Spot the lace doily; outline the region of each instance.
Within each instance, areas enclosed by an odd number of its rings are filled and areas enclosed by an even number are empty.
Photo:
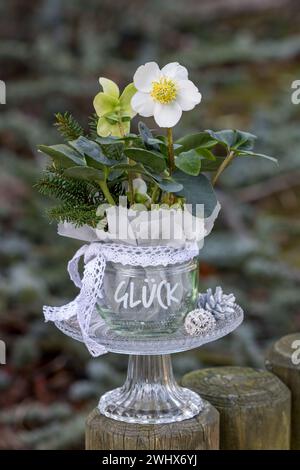
[[[98,356],[107,352],[106,348],[92,338],[95,329],[105,325],[104,321],[96,311],[95,307],[98,299],[101,298],[101,289],[107,260],[108,261],[134,266],[165,266],[189,261],[198,255],[199,249],[196,243],[189,244],[183,249],[177,249],[167,246],[157,246],[141,247],[111,243],[93,243],[82,246],[68,263],[68,271],[71,279],[80,290],[78,296],[68,304],[58,307],[44,306],[43,310],[46,321],[53,321],[62,332],[73,338],[85,343],[91,355]],[[84,266],[83,277],[81,278],[78,265],[81,257],[84,257]]]

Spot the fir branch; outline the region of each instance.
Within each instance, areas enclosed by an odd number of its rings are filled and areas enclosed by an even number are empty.
[[[108,182],[108,186],[111,193],[111,195],[112,193],[117,200],[120,196],[127,194],[126,193],[122,181],[117,181],[119,182],[113,181],[115,182]]]
[[[77,227],[81,226],[86,224],[94,228],[96,227],[98,222],[103,218],[96,215],[97,208],[96,206],[84,204],[80,205],[71,205],[66,203],[48,210],[47,214],[50,220],[58,222],[68,222],[72,223]]]
[[[44,176],[37,182],[35,186],[40,193],[45,196],[54,198],[68,204],[86,204],[97,205],[104,201],[104,197],[98,185],[91,182],[66,177],[61,170],[52,167],[47,170]]]
[[[59,176],[46,174],[35,186],[41,194],[45,196],[52,197],[59,200],[71,203],[82,203],[86,202],[86,195],[85,188],[81,181],[70,181],[66,180]]]
[[[47,211],[47,214],[50,220],[58,222],[69,222],[73,223],[78,227],[86,224],[95,228],[103,218],[96,215],[97,207],[106,200],[97,183],[66,177],[62,170],[51,166],[46,171],[44,176],[35,186],[41,194],[52,197],[62,202],[62,204]]]
[[[99,119],[96,113],[93,113],[89,118],[89,124],[88,122],[89,130],[89,137],[92,139],[96,139],[98,135],[97,132],[98,119]]]
[[[63,114],[59,113],[55,114],[56,121],[54,125],[58,130],[61,135],[68,141],[77,139],[84,134],[83,128],[80,125],[75,119],[70,112],[66,112]]]

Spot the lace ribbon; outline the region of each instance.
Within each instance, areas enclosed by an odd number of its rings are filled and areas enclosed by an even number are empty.
[[[75,339],[84,342],[92,356],[98,356],[107,352],[104,346],[98,343],[93,331],[106,325],[95,308],[97,301],[101,296],[101,289],[107,261],[134,266],[154,266],[174,264],[187,262],[198,255],[199,249],[196,243],[187,244],[184,249],[174,248],[166,246],[157,246],[141,247],[125,245],[114,243],[94,243],[80,247],[68,264],[68,271],[71,279],[76,286],[80,288],[80,292],[76,298],[68,304],[58,307],[44,306],[43,310],[46,321],[53,321],[62,332]],[[82,256],[84,260],[84,269],[82,279],[79,273],[79,261]]]

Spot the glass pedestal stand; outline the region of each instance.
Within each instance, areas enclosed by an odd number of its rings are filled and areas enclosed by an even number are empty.
[[[123,386],[109,392],[102,396],[99,403],[99,411],[106,416],[117,420],[135,423],[152,424],[159,424],[185,420],[191,418],[200,412],[203,406],[200,396],[194,392],[188,389],[179,386],[175,380],[173,373],[170,355],[130,355],[129,360],[126,380]]]
[[[203,407],[202,401],[199,395],[185,388],[179,386],[174,379],[171,362],[170,354],[195,348],[224,336],[239,326],[243,320],[243,310],[236,304],[234,312],[217,321],[215,328],[206,334],[192,337],[186,334],[183,327],[172,334],[150,338],[121,336],[107,326],[94,330],[94,338],[109,351],[121,354],[130,354],[127,375],[124,385],[103,395],[100,400],[98,408],[103,415],[113,419],[130,423],[153,424],[169,423],[189,419],[200,413]]]

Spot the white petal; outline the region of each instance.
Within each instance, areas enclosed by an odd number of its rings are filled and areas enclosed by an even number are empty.
[[[159,127],[168,128],[175,126],[181,118],[182,112],[181,108],[175,101],[169,104],[164,104],[156,103],[154,110],[154,118]]]
[[[186,68],[182,66],[177,62],[173,62],[168,64],[162,68],[161,73],[166,76],[178,80],[187,80],[188,78],[188,72]]]
[[[131,101],[131,105],[134,111],[144,117],[149,117],[153,115],[154,109],[154,102],[149,93],[147,93],[137,92],[133,97]]]
[[[177,83],[178,88],[179,90],[183,90],[187,92],[191,92],[194,91],[198,92],[198,89],[194,83],[190,80],[179,80]]]
[[[135,178],[132,183],[133,185],[134,190],[135,190],[140,194],[146,194],[147,192],[147,185],[144,180],[143,180],[140,178]]]
[[[201,102],[202,97],[196,86],[192,82],[188,80],[183,80],[185,81],[178,82],[178,93],[175,101],[179,104],[183,111],[187,111],[192,110],[195,106]]]
[[[159,79],[160,74],[160,70],[156,62],[149,62],[144,65],[140,66],[135,73],[133,78],[134,84],[138,91],[145,92],[150,92],[152,87],[152,82]]]
[[[193,91],[190,93],[186,93],[182,91],[177,93],[176,101],[179,105],[183,111],[187,111],[192,110],[195,106],[201,102],[201,94],[197,91]]]

